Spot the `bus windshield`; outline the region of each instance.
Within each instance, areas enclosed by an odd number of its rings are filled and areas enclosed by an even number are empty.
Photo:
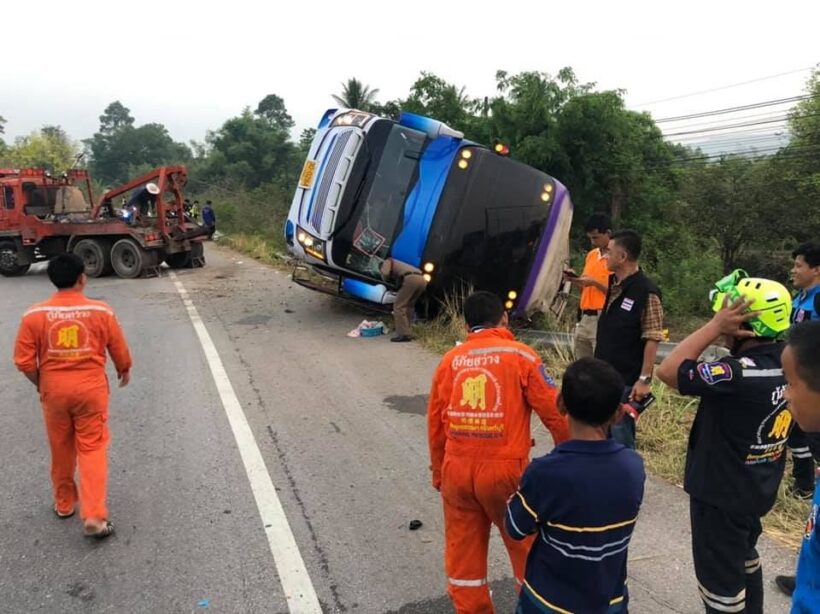
[[[340,231],[336,240],[339,250],[334,249],[334,259],[337,264],[367,277],[379,278],[379,264],[387,257],[392,242],[401,230],[405,200],[418,179],[418,164],[427,141],[426,134],[386,121],[368,131],[366,150],[371,157],[366,172],[359,185],[350,187],[360,194],[351,204],[352,214]]]

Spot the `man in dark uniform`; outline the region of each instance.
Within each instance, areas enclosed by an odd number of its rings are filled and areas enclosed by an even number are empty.
[[[391,342],[407,342],[413,340],[411,325],[415,304],[426,289],[428,281],[420,269],[394,258],[388,258],[380,265],[380,271],[384,279],[394,284],[398,287],[393,309],[393,313],[396,330],[396,335],[391,338]]]
[[[658,346],[663,339],[663,310],[659,288],[642,272],[639,263],[642,246],[641,237],[633,230],[623,230],[612,234],[606,256],[608,269],[611,273],[605,305],[598,319],[597,337],[594,356],[612,365],[627,384],[623,402],[634,401],[639,406],[650,398],[652,378]],[[638,417],[638,411],[634,410],[611,427],[612,438],[630,448],[635,448],[635,421]]]
[[[785,465],[785,449],[792,422],[785,395],[786,384],[781,363],[783,344],[776,341],[790,327],[791,298],[787,289],[775,281],[745,278],[736,272],[720,282],[712,305],[716,313],[712,320],[681,342],[657,369],[657,377],[684,395],[698,396],[701,400],[690,434],[686,463],[684,487],[690,498],[690,513],[694,566],[701,598],[708,613],[737,612],[763,614],[762,566],[755,546],[762,531],[760,519],[773,507]],[[723,336],[729,337],[733,345],[731,355],[715,362],[700,361],[699,357],[707,347]]]

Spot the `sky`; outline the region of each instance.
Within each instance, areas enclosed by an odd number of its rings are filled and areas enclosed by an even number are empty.
[[[619,2],[557,1],[456,2],[420,0],[414,2],[234,1],[117,1],[77,0],[71,3],[46,1],[5,3],[3,10],[3,52],[0,61],[0,116],[6,117],[6,142],[48,124],[61,126],[75,139],[87,138],[97,130],[102,110],[116,99],[129,107],[137,123],[164,123],[174,139],[203,141],[207,133],[272,92],[282,96],[296,123],[295,133],[316,124],[345,79],[354,76],[379,90],[380,101],[404,97],[421,71],[433,72],[475,97],[494,96],[496,70],[555,72],[570,65],[582,82],[597,82],[599,89],[625,89],[627,107],[650,112],[659,119],[800,95],[811,68],[820,62],[820,45],[815,31],[820,20],[820,2],[784,0],[766,4],[728,0],[673,2],[623,0]],[[730,123],[732,115],[662,124],[667,132],[701,129],[707,121]],[[762,119],[782,117],[788,105],[748,113]],[[765,126],[765,136],[782,127],[776,123]],[[691,93],[724,88],[694,97]],[[717,139],[722,133],[700,135]],[[738,87],[724,86],[755,81]]]

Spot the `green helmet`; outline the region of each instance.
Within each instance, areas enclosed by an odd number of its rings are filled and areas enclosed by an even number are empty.
[[[758,316],[747,322],[757,337],[777,338],[789,329],[792,306],[792,300],[789,291],[781,284],[775,281],[761,278],[750,278],[745,270],[737,269],[717,282],[714,289],[709,293],[713,312],[719,312],[727,295],[731,302],[743,297],[753,301],[748,310],[761,312]]]

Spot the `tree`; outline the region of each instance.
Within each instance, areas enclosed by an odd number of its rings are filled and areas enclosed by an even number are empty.
[[[287,130],[271,126],[268,120],[252,113],[247,107],[240,116],[227,120],[219,130],[209,133],[207,140],[211,148],[204,174],[208,181],[223,180],[231,180],[252,188],[279,179],[287,182],[295,176],[293,147]]]
[[[738,267],[744,251],[756,240],[766,240],[771,238],[772,230],[767,223],[767,219],[778,219],[777,204],[772,202],[767,187],[771,168],[767,160],[755,160],[739,156],[729,156],[717,162],[694,167],[689,172],[682,190],[684,218],[684,223],[698,235],[711,238],[717,242],[724,273]]]
[[[342,91],[340,95],[332,95],[335,101],[343,107],[365,111],[369,111],[371,106],[376,102],[376,97],[379,91],[378,89],[372,89],[355,78],[349,78],[346,83],[342,83]]]
[[[69,138],[65,132],[58,126],[44,126],[40,131],[36,131],[27,136],[17,138],[12,146],[7,149],[4,155],[6,163],[16,168],[43,168],[57,175],[74,166],[79,149],[78,145]]]
[[[4,134],[4,127],[7,122],[7,120],[2,116],[0,116],[0,134]]]
[[[283,99],[277,95],[273,94],[269,94],[259,102],[254,114],[266,120],[273,126],[282,130],[289,130],[294,126],[294,122],[287,110]]]
[[[191,160],[191,152],[186,144],[175,142],[162,124],[150,123],[135,128],[134,119],[127,108],[118,101],[109,104],[100,118],[100,129],[93,137],[84,141],[88,153],[90,153],[92,175],[97,179],[107,184],[121,184],[146,171],[161,165],[183,163]]]
[[[130,114],[130,110],[118,101],[114,101],[107,106],[103,113],[99,118],[100,122],[100,132],[102,135],[109,136],[126,128],[132,127],[134,123],[134,119]]]
[[[469,128],[471,114],[477,103],[468,98],[463,87],[459,88],[452,84],[446,82],[435,74],[422,72],[420,77],[412,85],[409,97],[401,104],[404,110],[432,117],[447,124],[457,130],[464,131]]]

